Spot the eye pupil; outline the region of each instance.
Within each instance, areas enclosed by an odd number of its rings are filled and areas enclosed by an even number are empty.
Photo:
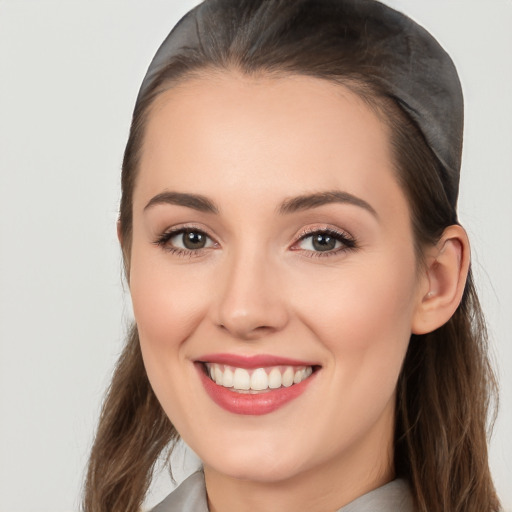
[[[323,234],[318,234],[313,237],[312,243],[315,250],[320,251],[324,251],[333,250],[336,246],[336,242],[337,240],[333,237],[329,235]]]
[[[188,231],[183,233],[183,245],[188,249],[200,249],[205,247],[206,243],[206,237],[202,233],[195,231]]]

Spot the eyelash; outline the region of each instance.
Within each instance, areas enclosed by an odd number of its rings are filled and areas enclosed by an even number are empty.
[[[302,251],[304,255],[311,258],[324,257],[329,257],[358,248],[357,243],[355,239],[347,233],[328,228],[318,228],[303,232],[292,246],[292,250],[297,251]],[[161,234],[153,243],[171,254],[181,257],[194,257],[201,256],[206,248],[192,249],[184,249],[168,245],[169,241],[174,237],[188,232],[200,234],[212,241],[214,246],[216,243],[207,233],[200,229],[190,226],[167,230]],[[343,245],[333,250],[321,251],[317,251],[295,248],[300,243],[316,235],[330,236]]]
[[[347,233],[330,228],[317,228],[308,230],[301,234],[298,240],[294,243],[294,247],[298,245],[301,242],[316,235],[320,235],[329,236],[335,239],[336,241],[341,243],[341,247],[332,250],[324,251],[315,251],[300,249],[292,249],[295,250],[299,250],[304,251],[305,256],[313,258],[322,258],[335,256],[345,252],[357,249],[357,242],[352,236]]]
[[[207,239],[212,240],[215,246],[216,243],[210,236],[201,229],[190,226],[182,227],[168,230],[161,234],[154,242],[154,244],[160,247],[164,250],[174,255],[181,257],[194,257],[201,256],[206,248],[194,249],[196,250],[188,249],[184,249],[167,244],[172,238],[181,234],[190,233],[196,233],[205,236]]]

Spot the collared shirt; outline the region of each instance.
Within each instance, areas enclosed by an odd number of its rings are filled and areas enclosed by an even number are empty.
[[[413,500],[409,486],[405,480],[396,479],[383,486],[372,491],[358,498],[341,508],[338,512],[414,512]],[[157,506],[150,512],[208,512],[204,475],[202,471],[198,471],[186,479],[182,484]]]

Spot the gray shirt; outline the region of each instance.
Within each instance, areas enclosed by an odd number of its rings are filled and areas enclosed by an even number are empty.
[[[360,497],[343,507],[337,512],[414,512],[412,495],[406,480],[397,479]],[[160,504],[153,508],[151,512],[208,512],[206,492],[203,471],[198,471],[189,477]]]

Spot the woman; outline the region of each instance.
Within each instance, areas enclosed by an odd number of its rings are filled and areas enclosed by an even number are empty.
[[[330,510],[479,511],[500,509],[487,464],[486,417],[495,382],[486,357],[485,329],[469,271],[469,242],[456,214],[463,123],[461,87],[451,59],[428,33],[404,16],[373,0],[260,1],[208,0],[186,15],[169,35],[152,62],[139,93],[123,165],[122,196],[118,229],[136,320],[106,399],[89,467],[84,511],[138,510],[149,485],[152,469],[159,454],[182,437],[200,457],[204,466],[158,507],[156,511]]]

